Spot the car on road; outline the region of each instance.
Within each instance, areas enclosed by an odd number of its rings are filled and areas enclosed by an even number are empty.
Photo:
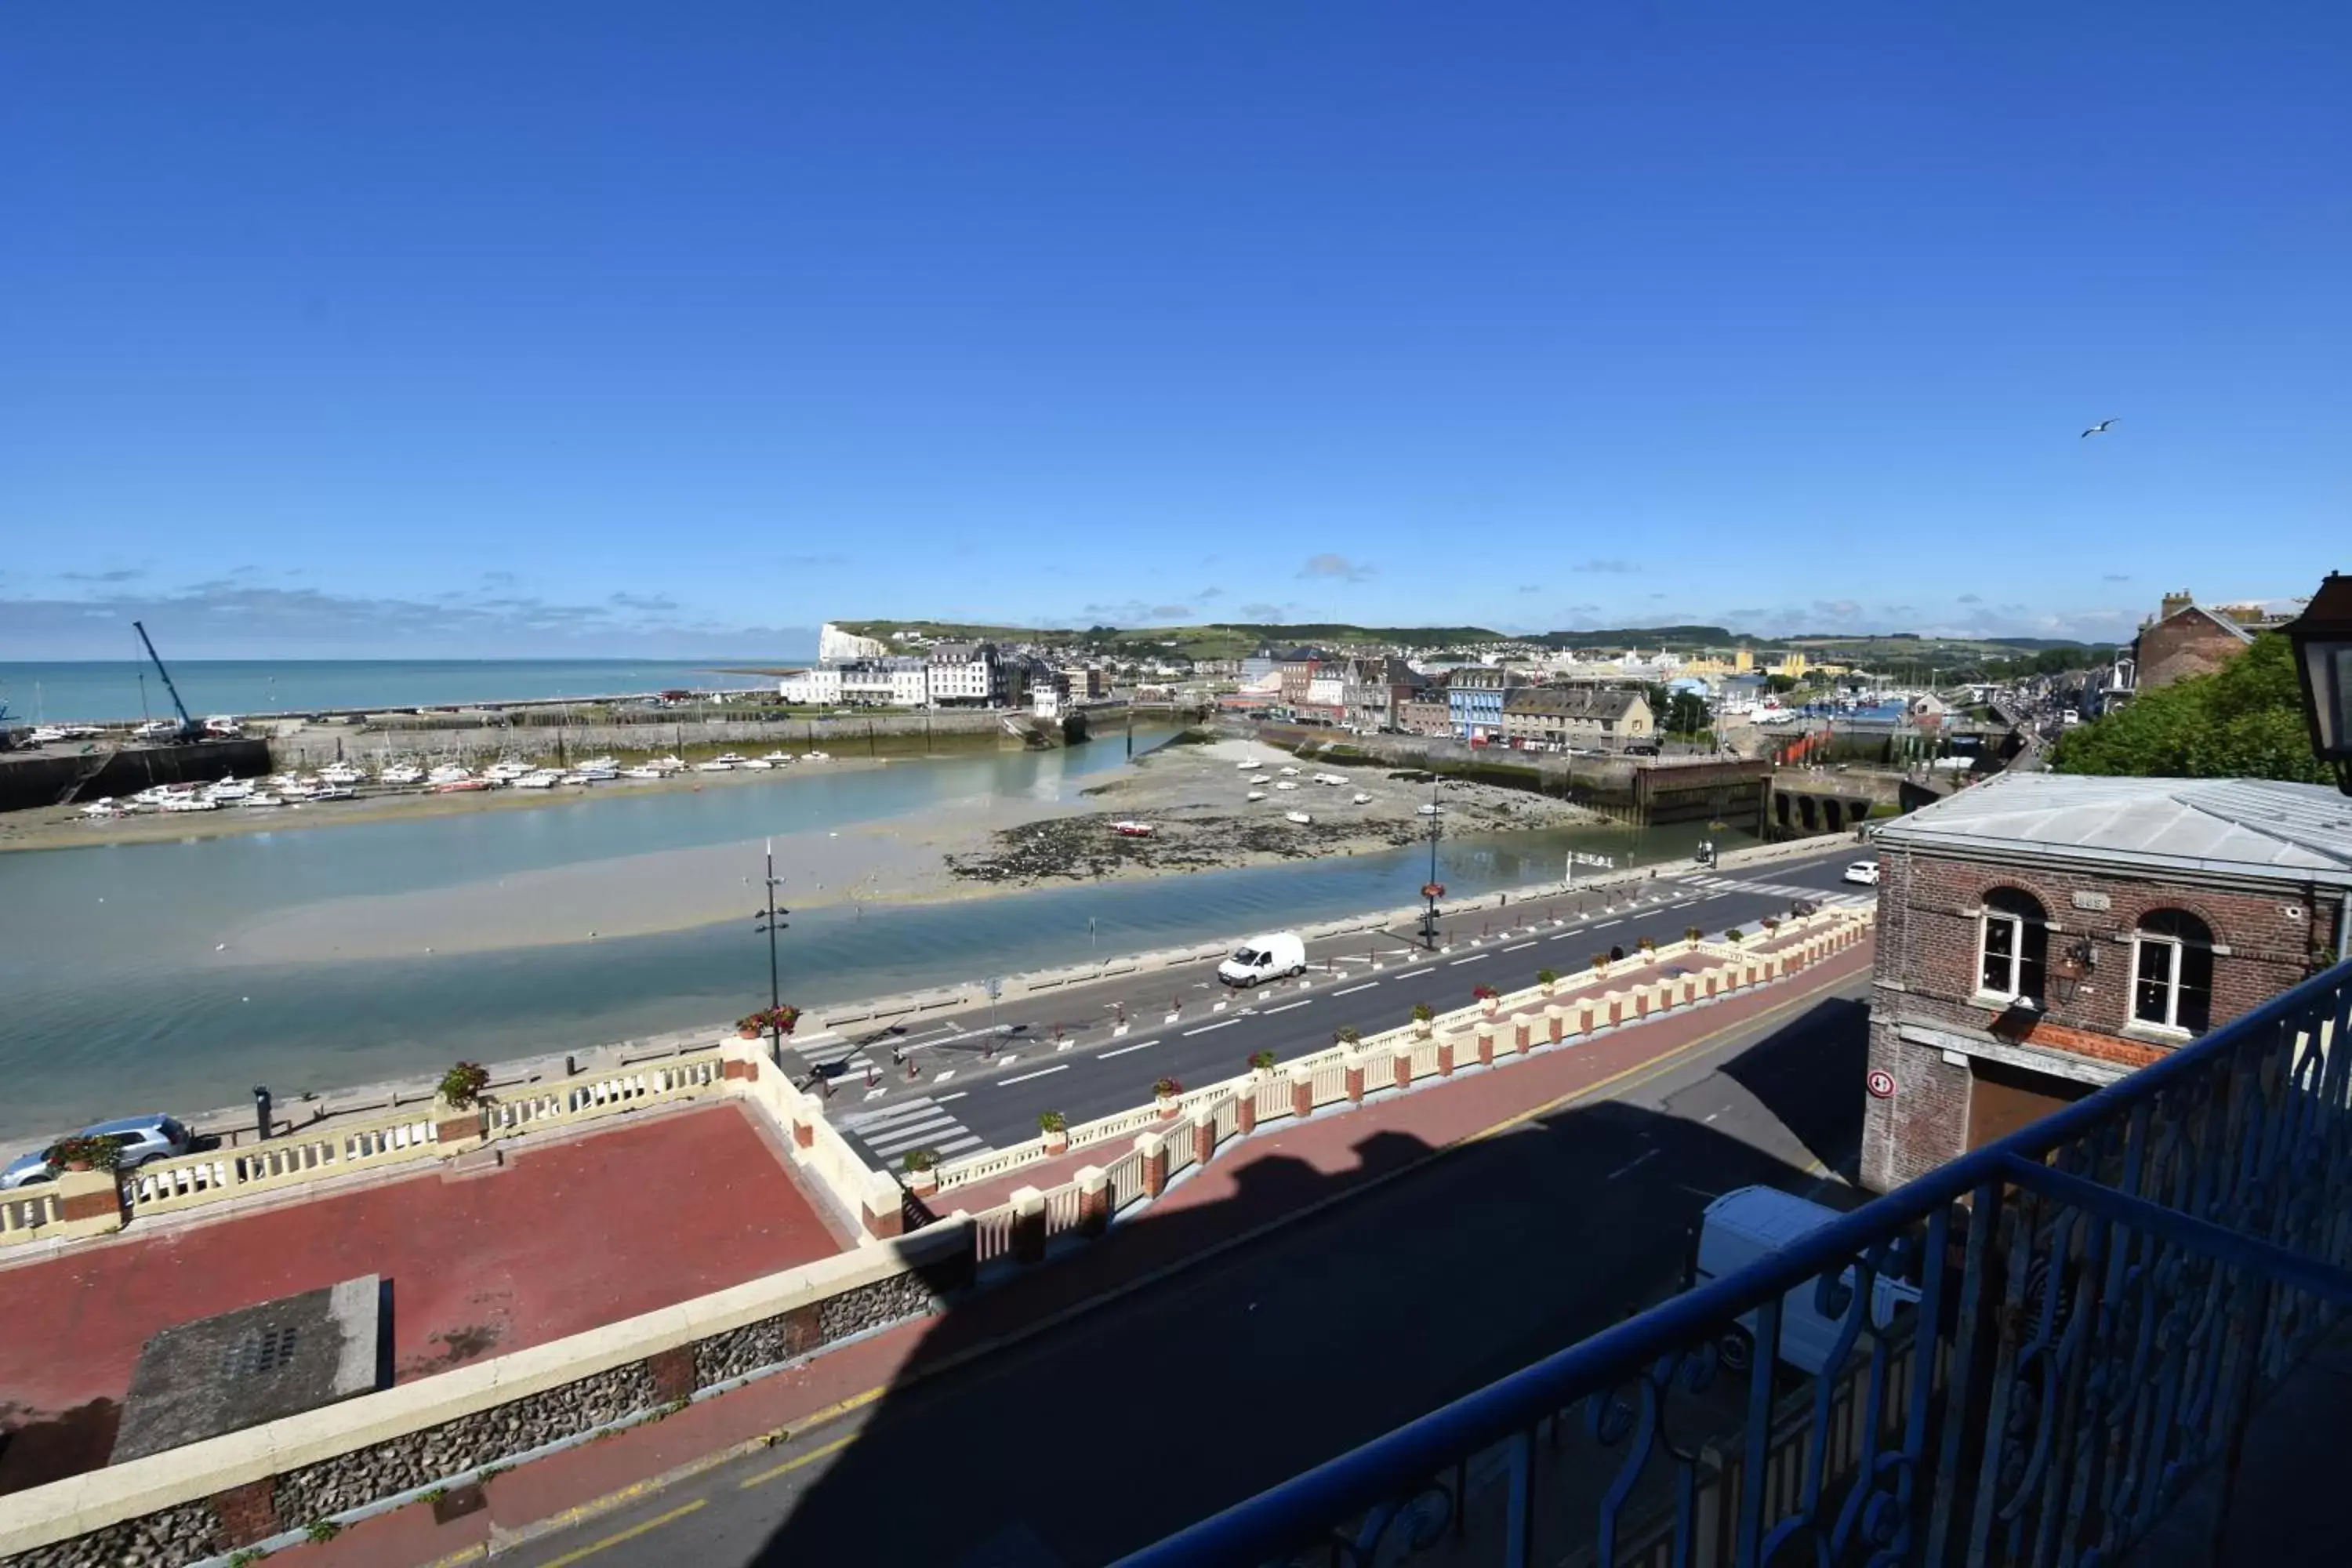
[[[1268,980],[1303,975],[1307,967],[1302,939],[1293,931],[1259,934],[1247,940],[1232,956],[1219,963],[1216,976],[1227,985],[1252,986]]]
[[[188,1153],[193,1138],[186,1127],[173,1117],[158,1113],[104,1121],[80,1129],[76,1136],[111,1139],[119,1144],[122,1150],[119,1169],[128,1171],[153,1160]],[[46,1151],[37,1151],[23,1156],[0,1170],[0,1192],[52,1180],[58,1172],[46,1158]]]
[[[1693,1287],[1717,1279],[1756,1263],[1840,1217],[1839,1211],[1769,1186],[1755,1185],[1728,1192],[1711,1201],[1702,1215],[1688,1275]],[[1844,1323],[1822,1312],[1816,1282],[1809,1279],[1786,1292],[1780,1315],[1778,1359],[1790,1367],[1819,1378],[1836,1356]],[[1917,1307],[1923,1295],[1906,1266],[1874,1275],[1867,1318],[1873,1330],[1885,1332],[1901,1307]],[[1736,1373],[1746,1371],[1754,1354],[1759,1313],[1751,1310],[1724,1336],[1717,1347],[1725,1365]],[[1847,1268],[1840,1282],[1849,1292],[1859,1283],[1853,1269]]]
[[[1875,886],[1881,881],[1880,867],[1875,860],[1861,860],[1848,864],[1842,876],[1842,879],[1844,883]]]

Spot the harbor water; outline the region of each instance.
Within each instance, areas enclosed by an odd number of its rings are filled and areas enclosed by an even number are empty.
[[[148,1109],[193,1112],[236,1102],[261,1083],[281,1096],[543,1051],[560,1051],[725,1021],[766,1000],[767,944],[753,928],[760,837],[895,816],[985,795],[1065,798],[1127,761],[1123,736],[1061,751],[1006,753],[782,779],[771,785],[604,799],[579,805],[150,844],[5,854],[0,864],[0,1146],[102,1115]],[[933,904],[830,906],[793,914],[782,942],[786,999],[804,1005],[1051,965],[1412,902],[1428,869],[1426,847],[1315,861],[1060,888]],[[741,920],[656,935],[470,952],[274,964],[232,962],[219,943],[240,924],[361,894],[426,891],[457,903],[502,875],[612,857],[735,843],[745,844]],[[1685,860],[1704,830],[1692,826],[1639,833],[1602,826],[1444,840],[1438,875],[1457,895],[1557,879],[1572,847],[1653,863]]]

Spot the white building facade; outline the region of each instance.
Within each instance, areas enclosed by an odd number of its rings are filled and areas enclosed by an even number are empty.
[[[933,703],[986,706],[998,702],[1003,690],[997,671],[997,650],[993,644],[940,644],[929,658],[929,699]]]
[[[836,668],[821,665],[805,670],[793,672],[779,680],[779,694],[783,702],[794,705],[836,707],[843,701],[842,672]]]

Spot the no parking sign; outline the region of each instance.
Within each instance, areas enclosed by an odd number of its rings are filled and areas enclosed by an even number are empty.
[[[1884,1069],[1872,1069],[1866,1077],[1866,1089],[1871,1097],[1883,1100],[1893,1098],[1896,1091],[1896,1083],[1891,1073]]]

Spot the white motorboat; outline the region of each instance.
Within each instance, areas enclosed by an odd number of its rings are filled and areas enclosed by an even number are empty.
[[[650,765],[666,774],[685,771],[686,765],[682,760],[672,753],[654,760]]]
[[[620,770],[619,776],[625,779],[646,781],[656,781],[667,776],[664,770],[651,764],[641,764]]]
[[[1292,810],[1285,813],[1286,820],[1297,825],[1309,825],[1312,819],[1308,814],[1301,811]]]
[[[1251,778],[1248,782],[1255,785],[1263,785],[1272,782],[1271,775],[1260,773]]]
[[[740,754],[730,751],[720,754],[713,760],[729,763],[739,767],[747,760]]]
[[[107,818],[123,815],[126,808],[117,803],[113,796],[106,796],[79,807],[80,816],[95,818]]]
[[[225,779],[208,788],[206,795],[217,804],[234,804],[247,800],[255,794],[254,786],[247,782],[232,779]]]
[[[1245,796],[1245,800],[1252,802],[1263,801],[1267,797],[1264,790],[1250,790]]]
[[[382,767],[377,775],[380,782],[388,785],[414,785],[425,782],[425,773],[419,766],[408,763],[397,763]]]
[[[484,770],[482,777],[499,783],[517,783],[539,770],[532,764],[510,759],[503,759]]]
[[[1236,763],[1237,768],[1244,771],[1255,769],[1260,765],[1256,761],[1250,759],[1244,759]]]
[[[1425,816],[1433,816],[1440,814],[1440,807],[1433,803],[1424,803],[1416,807],[1417,814]]]
[[[318,794],[318,785],[298,779],[278,786],[277,792],[285,801],[302,802],[316,798]]]
[[[240,803],[244,807],[254,808],[279,807],[285,804],[284,800],[272,794],[256,792],[248,795]]]
[[[1326,773],[1315,775],[1315,782],[1328,786],[1343,786],[1349,782],[1344,775]]]
[[[351,786],[365,782],[365,774],[359,769],[343,763],[336,763],[320,769],[318,776],[321,784],[330,786]]]
[[[313,794],[312,798],[316,800],[338,800],[356,798],[356,791],[348,785],[324,783]]]
[[[735,763],[722,759],[713,759],[695,765],[696,771],[706,773],[724,773],[733,771]]]
[[[1374,801],[1374,796],[1368,793],[1360,791],[1352,795],[1352,804],[1360,805],[1370,804]]]
[[[1286,780],[1276,782],[1274,787],[1279,791],[1295,791],[1300,786],[1294,781]]]
[[[598,782],[607,782],[616,779],[620,776],[619,769],[611,763],[592,761],[582,764],[570,775],[583,784]]]
[[[209,811],[220,809],[221,802],[203,795],[189,794],[166,796],[162,805],[162,810],[171,813]]]
[[[1280,773],[1286,776],[1295,776],[1300,772],[1296,766],[1283,765],[1279,770]]]
[[[765,758],[739,760],[734,765],[739,769],[753,771],[772,771],[776,764]]]
[[[794,760],[792,754],[777,751],[772,751],[761,760],[772,764],[782,765],[790,763]]]
[[[609,756],[599,756],[584,760],[579,763],[576,770],[583,774],[602,773],[607,776],[617,776],[619,766],[616,760]]]
[[[514,787],[520,789],[542,790],[551,788],[561,781],[561,775],[552,770],[540,769],[530,772],[512,780]]]
[[[436,765],[425,775],[425,782],[435,786],[473,781],[473,775],[470,770],[461,765],[452,763]]]
[[[822,751],[811,751],[803,753],[801,760],[806,762],[826,763],[834,760],[829,753]]]

